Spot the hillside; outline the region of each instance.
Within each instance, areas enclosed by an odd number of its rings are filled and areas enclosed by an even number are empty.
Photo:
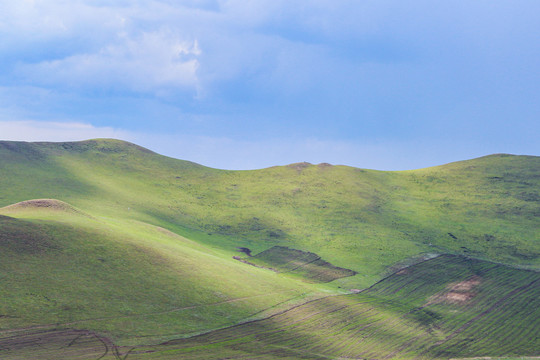
[[[377,311],[390,317],[420,307],[451,284],[464,281],[474,274],[448,270],[448,278],[440,283],[417,278],[393,296],[377,286],[398,281],[395,274],[373,287],[374,284],[405,266],[416,264],[414,270],[447,258],[492,269],[478,288],[479,298],[453,326],[444,320],[433,334],[422,325],[420,337],[385,345],[387,349],[407,343],[415,357],[428,336],[448,336],[491,306],[508,300],[517,324],[523,324],[524,304],[534,302],[538,285],[525,297],[504,297],[522,285],[502,286],[500,293],[493,290],[508,275],[517,282],[533,280],[540,268],[540,156],[495,155],[419,170],[387,172],[324,164],[315,165],[303,163],[249,171],[220,170],[162,156],[130,143],[103,139],[67,143],[0,142],[0,289],[4,297],[0,305],[0,341],[14,334],[33,337],[38,332],[50,333],[54,341],[81,336],[99,348],[100,338],[120,346],[152,344],[224,328],[211,335],[221,339],[237,323],[270,317],[263,330],[281,332],[289,316],[302,318],[302,312],[335,301],[347,308],[373,311],[356,304],[375,301]],[[398,316],[386,333],[396,335],[425,320]],[[508,353],[502,349],[491,355],[531,355],[532,338]],[[512,321],[482,320],[483,332],[495,326],[512,333]],[[465,355],[448,346],[425,353],[442,358]],[[328,357],[338,356],[323,342],[307,352]],[[430,303],[446,320],[457,304]],[[339,322],[352,313],[345,310],[320,321]],[[272,347],[292,347],[277,336]],[[470,347],[471,354],[485,354],[482,348]],[[426,287],[420,299],[409,294]],[[248,249],[253,258],[239,252],[239,248]],[[441,269],[453,269],[452,264],[440,263]],[[307,326],[305,336],[318,336]],[[360,294],[341,296],[372,287]],[[446,256],[423,262],[441,253]],[[183,342],[173,351],[183,351]],[[245,263],[232,258],[241,256]],[[231,336],[238,338],[235,327]]]
[[[307,285],[231,260],[228,255],[208,248],[161,228],[134,221],[107,220],[90,217],[59,201],[41,200],[9,206],[0,210],[0,259],[2,298],[0,305],[0,330],[17,328],[44,329],[60,326],[90,328],[103,334],[110,334],[117,340],[126,340],[134,336],[159,339],[167,338],[170,333],[187,335],[205,330],[234,324],[242,319],[286,301],[301,297],[316,290]]]
[[[256,359],[286,358],[295,359],[427,359],[475,356],[538,355],[540,318],[531,317],[530,310],[540,307],[540,274],[536,272],[517,270],[486,262],[453,256],[442,256],[396,273],[361,294],[331,297],[311,302],[270,318],[233,327],[189,339],[172,341],[152,348],[131,348],[126,359],[132,360],[141,359]]]
[[[537,356],[540,348],[539,326],[540,318],[533,313],[540,305],[540,274],[458,256],[444,255],[399,271],[360,294],[331,296],[304,304],[262,320],[253,321],[189,338],[174,340],[153,346],[118,347],[109,340],[89,331],[64,330],[36,332],[27,330],[15,337],[0,339],[0,346],[11,349],[3,352],[5,360],[25,358],[57,359],[68,353],[76,359],[121,359],[125,360],[152,359],[214,360],[223,359],[290,359],[439,359],[477,357],[485,358]]]
[[[358,272],[358,276],[345,280],[345,286],[368,286],[380,277],[385,268],[406,258],[423,253],[457,253],[512,264],[538,268],[540,264],[538,235],[540,208],[540,157],[497,155],[420,170],[397,172],[366,170],[342,166],[298,164],[251,171],[230,171],[211,169],[192,163],[164,157],[132,144],[113,140],[92,140],[78,143],[0,143],[0,185],[2,189],[0,207],[31,199],[50,198],[64,201],[89,213],[118,218],[133,219],[158,225],[211,246],[234,252],[236,247],[243,246],[257,252],[279,245],[313,252],[336,265]]]

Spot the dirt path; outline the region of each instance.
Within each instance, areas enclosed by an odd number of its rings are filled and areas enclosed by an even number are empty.
[[[93,331],[68,329],[66,330],[36,331],[14,336],[9,336],[4,338],[0,338],[0,357],[4,360],[37,359],[47,360],[68,359],[74,358],[84,360],[117,360],[122,358],[117,348],[110,339],[100,336]]]

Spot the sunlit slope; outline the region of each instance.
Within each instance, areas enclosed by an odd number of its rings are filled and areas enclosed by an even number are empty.
[[[73,206],[57,200],[43,199],[16,204],[0,209],[0,294],[0,334],[7,335],[6,330],[21,329],[75,328],[92,330],[111,337],[121,343],[162,340],[234,324],[261,311],[316,290],[308,285],[235,261],[221,251],[213,250],[163,229],[133,220],[98,219]]]
[[[198,241],[229,251],[232,256],[237,246],[245,246],[256,252],[280,245],[315,253],[337,266],[357,271],[359,275],[335,281],[345,287],[364,287],[378,279],[386,267],[404,259],[422,253],[458,253],[513,264],[536,267],[540,266],[538,230],[540,226],[540,157],[496,155],[427,169],[401,172],[384,172],[340,166],[300,164],[250,171],[223,171],[161,156],[132,144],[113,140],[95,140],[75,143],[0,143],[0,168],[1,206],[33,198],[54,198],[66,201],[94,215],[137,220],[159,225]]]
[[[267,319],[240,325],[193,338],[176,340],[152,347],[137,347],[128,352],[127,360],[150,359],[268,359],[440,359],[487,356],[540,356],[540,273],[516,269],[492,263],[448,255],[433,259],[398,272],[361,294],[329,297],[311,302]]]

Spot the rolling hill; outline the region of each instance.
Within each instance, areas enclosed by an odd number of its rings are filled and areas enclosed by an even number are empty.
[[[127,356],[131,358],[168,358],[166,354],[193,353],[194,358],[211,354],[205,345],[192,345],[214,339],[216,352],[229,350],[232,358],[276,358],[274,351],[279,347],[292,358],[381,357],[433,357],[525,355],[538,355],[538,273],[540,266],[540,157],[498,154],[426,169],[387,172],[332,165],[302,163],[249,171],[220,170],[162,156],[133,144],[115,140],[102,139],[67,143],[0,142],[0,290],[0,358],[17,359],[14,341],[46,333],[64,349],[63,341],[87,344],[99,353],[104,345],[110,356]],[[454,297],[465,296],[466,304],[444,300],[452,286],[476,279],[476,267],[483,276],[473,287],[472,298],[457,291]],[[498,349],[477,333],[527,335],[523,340]],[[396,275],[405,267],[413,274],[433,265],[429,277]],[[362,338],[372,339],[369,351],[360,345],[332,346],[332,342],[348,344]],[[364,313],[379,313],[376,324],[363,330]],[[138,351],[138,345],[164,342],[157,351]],[[268,267],[294,264],[294,271],[270,271]],[[255,331],[258,349],[243,344]],[[321,323],[301,320],[316,310]],[[305,337],[314,339],[311,344],[286,340]],[[335,327],[346,319],[357,319],[347,327]],[[238,248],[248,249],[253,259],[238,252]],[[82,350],[81,357],[95,352]],[[448,339],[436,346],[425,345]],[[207,335],[191,336],[213,330]],[[247,261],[234,260],[242,255]]]

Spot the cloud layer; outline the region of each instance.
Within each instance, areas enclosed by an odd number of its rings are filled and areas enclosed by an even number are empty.
[[[394,149],[426,143],[409,155],[421,159],[424,149],[446,160],[453,155],[469,157],[485,152],[509,152],[540,153],[540,143],[530,134],[539,133],[540,97],[540,43],[536,40],[540,29],[540,3],[534,0],[498,1],[494,0],[435,2],[428,0],[333,1],[269,0],[188,0],[176,2],[166,0],[108,1],[74,0],[25,0],[0,2],[0,121],[28,120],[37,127],[40,122],[89,124],[94,129],[122,129],[128,133],[199,139],[214,139],[205,146],[216,149],[231,142],[280,154],[281,163],[290,162],[287,156],[304,157],[308,148],[315,154],[323,154],[307,143],[350,144],[347,151],[362,154],[369,148],[390,158],[395,155],[371,143]],[[269,145],[278,139],[306,144],[283,152]],[[0,138],[14,137],[3,128]]]

